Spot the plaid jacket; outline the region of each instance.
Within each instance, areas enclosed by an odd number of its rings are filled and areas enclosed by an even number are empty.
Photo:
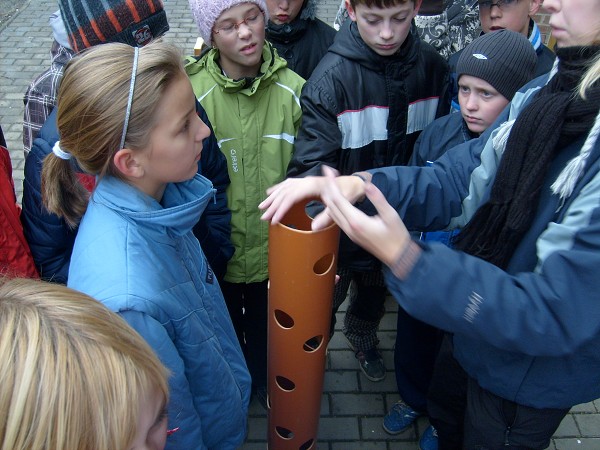
[[[38,135],[41,128],[56,104],[56,99],[59,85],[63,74],[64,68],[68,61],[73,57],[74,53],[69,49],[60,45],[57,41],[54,40],[51,51],[52,56],[50,68],[34,79],[28,88],[24,96],[23,142],[25,155],[29,153],[33,142]]]

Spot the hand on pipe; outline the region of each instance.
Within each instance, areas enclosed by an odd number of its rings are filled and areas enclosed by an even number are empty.
[[[376,257],[386,265],[391,266],[404,251],[406,247],[411,241],[409,233],[401,219],[393,207],[389,204],[380,190],[370,182],[364,182],[357,177],[353,177],[363,184],[363,191],[379,213],[375,216],[368,216],[351,204],[341,190],[338,181],[341,177],[337,177],[334,171],[328,167],[323,167],[324,179],[321,190],[321,200],[327,208],[313,222],[324,221],[321,216],[326,215],[338,225],[348,236],[352,240]],[[321,223],[315,223],[312,228],[319,227]]]
[[[260,219],[269,221],[273,224],[278,224],[294,204],[303,200],[316,199],[320,198],[323,187],[326,180],[323,176],[310,176],[303,178],[289,178],[267,189],[267,198],[259,204],[258,208],[264,211]],[[355,176],[340,176],[335,178],[335,181],[338,185],[340,192],[352,203],[364,198],[364,181]],[[316,217],[312,224],[312,229],[315,230],[321,229],[331,224],[331,219],[324,212]],[[333,174],[337,174],[336,170],[328,168]]]

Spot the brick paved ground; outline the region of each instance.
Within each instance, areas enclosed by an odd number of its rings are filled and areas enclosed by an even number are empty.
[[[390,298],[387,303],[387,312],[381,324],[381,347],[388,371],[386,379],[378,384],[368,381],[357,368],[357,363],[338,330],[329,346],[317,448],[331,450],[377,450],[382,449],[413,450],[418,448],[417,439],[427,425],[426,419],[421,419],[406,432],[394,437],[389,436],[381,429],[381,421],[386,411],[397,399],[393,366],[393,348],[397,306]],[[55,0],[18,0],[10,3],[14,8],[6,14],[7,0],[0,0],[0,15],[7,18],[0,25],[0,121],[6,136],[13,161],[15,183],[20,194],[22,183],[23,153],[22,148],[22,119],[23,113],[22,96],[29,82],[48,66],[51,31],[47,23],[48,15],[57,8]],[[575,407],[560,426],[550,446],[550,450],[600,450],[600,400]],[[196,37],[196,30],[189,13],[187,0],[164,0],[171,28],[166,39],[177,44],[187,53],[191,53]],[[266,414],[255,401],[251,406],[248,438],[243,450],[265,449],[266,436]],[[319,16],[331,24],[339,3],[338,0],[321,1]]]

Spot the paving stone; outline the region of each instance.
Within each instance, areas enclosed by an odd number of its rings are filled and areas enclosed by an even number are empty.
[[[322,440],[326,441],[337,440],[350,441],[359,439],[359,419],[356,417],[325,417],[320,419],[319,424],[318,441]]]
[[[580,433],[574,418],[573,415],[567,415],[563,420],[559,426],[559,427],[553,436],[564,438],[565,437],[570,437],[579,436]]]
[[[600,414],[574,414],[573,416],[581,433],[581,436],[586,437],[600,437]]]
[[[367,379],[361,371],[360,372],[359,378],[360,382],[360,387],[362,392],[383,392],[387,393],[392,392],[397,392],[397,385],[394,373],[392,372],[387,372],[384,380],[378,382],[374,382]]]
[[[328,371],[325,373],[324,384],[324,392],[357,392],[359,388],[358,385],[358,374],[354,371]]]
[[[266,441],[267,439],[267,417],[251,417],[248,422],[249,424],[248,429],[249,427],[248,433],[247,440],[251,441],[255,440]]]
[[[384,401],[382,394],[371,394],[359,393],[345,394],[341,393],[331,395],[332,405],[332,413],[337,416],[347,415],[354,416],[380,415],[383,407]]]
[[[580,404],[575,406],[571,408],[570,412],[573,413],[595,413],[600,412],[597,405],[596,406],[596,402],[590,402],[588,403]]]
[[[356,369],[358,363],[353,351],[349,350],[342,350],[330,351],[328,354],[328,369],[333,370],[349,370]]]
[[[567,439],[554,439],[554,443],[556,450],[596,450],[600,449],[600,439],[582,438],[571,438]]]

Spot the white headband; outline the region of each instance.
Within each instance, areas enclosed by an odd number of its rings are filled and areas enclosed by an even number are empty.
[[[134,91],[136,78],[137,69],[139,52],[139,47],[134,47],[134,57],[133,64],[132,73],[129,91],[128,101],[127,105],[126,112],[120,145],[119,149],[125,148],[124,147],[130,116],[131,110]]]

